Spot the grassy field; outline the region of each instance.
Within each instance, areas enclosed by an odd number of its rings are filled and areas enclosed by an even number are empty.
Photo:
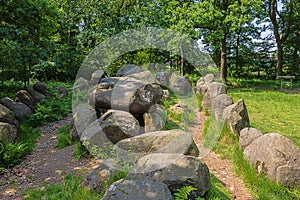
[[[235,103],[238,99],[244,99],[247,107],[250,119],[251,126],[256,128],[260,130],[264,133],[276,132],[281,134],[291,139],[300,147],[300,93],[288,93],[282,92],[278,90],[268,90],[257,88],[230,88],[228,92],[231,97],[233,97]]]

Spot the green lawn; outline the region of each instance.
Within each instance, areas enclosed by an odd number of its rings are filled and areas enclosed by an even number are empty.
[[[256,128],[260,130],[264,133],[276,132],[281,134],[291,139],[300,147],[300,94],[290,94],[278,91],[279,90],[267,90],[252,88],[229,88],[228,94],[233,98],[235,103],[238,99],[244,99],[247,107],[250,119],[251,126]]]

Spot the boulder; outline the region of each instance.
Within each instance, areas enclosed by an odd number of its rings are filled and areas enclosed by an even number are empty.
[[[63,86],[60,86],[56,87],[56,89],[58,93],[60,96],[60,97],[64,97],[68,96],[68,92],[69,93],[67,88]]]
[[[170,87],[172,91],[174,91],[177,95],[182,96],[187,96],[193,92],[191,84],[189,81],[188,77],[185,76],[179,77],[173,75],[171,78],[170,83]]]
[[[5,143],[3,144],[9,143],[13,143],[17,138],[17,130],[16,126],[6,123],[2,122],[1,122],[0,123],[0,142]]]
[[[132,167],[127,176],[128,179],[132,179],[151,180],[159,182],[166,184],[172,193],[177,192],[175,191],[183,186],[191,186],[197,189],[196,191],[195,197],[202,196],[209,190],[210,186],[210,174],[207,165],[198,158],[191,156],[186,156],[181,154],[177,154],[155,153],[146,156],[140,159],[136,165]]]
[[[294,145],[292,141],[285,137],[277,133],[270,133],[261,136],[256,139],[244,149],[244,157],[257,169],[259,173],[263,173],[273,180],[281,183],[287,186],[291,185],[296,184],[300,186],[300,151],[298,147]]]
[[[35,103],[45,99],[46,97],[44,94],[40,93],[35,90],[34,89],[32,86],[28,86],[27,85],[26,90],[30,95],[33,99]]]
[[[181,130],[177,130],[173,130],[163,131],[158,131],[146,133],[138,136],[122,140],[116,144],[116,150],[120,158],[125,161],[131,163],[135,163],[139,159],[144,156],[151,153],[174,153],[187,155],[191,155],[196,157],[199,155],[199,151],[193,139],[192,135]]]
[[[155,182],[150,180],[126,180],[122,179],[118,181],[109,186],[109,187],[103,197],[102,200],[153,200],[172,200],[173,198],[170,191],[169,190],[165,184],[159,182]]]
[[[204,95],[207,91],[208,90],[208,86],[206,82],[205,84],[204,78],[202,77],[197,81],[196,86],[196,93],[200,95]]]
[[[81,90],[85,90],[86,89],[89,87],[89,82],[85,79],[82,77],[80,77],[76,79],[73,87],[72,88],[73,91]]]
[[[205,78],[203,78],[205,83],[209,84],[213,82],[214,80],[214,74],[208,74],[203,77]]]
[[[157,72],[156,75],[156,82],[160,84],[160,85],[167,86],[165,87],[169,86],[169,84],[170,74],[167,72]]]
[[[34,100],[28,92],[24,90],[21,90],[17,92],[16,97],[16,102],[20,102],[26,104],[33,112],[35,108],[34,105],[35,104]]]
[[[135,73],[127,75],[127,77],[133,78],[141,81],[144,83],[155,83],[155,79],[151,72],[148,69],[147,71],[143,71],[138,73]]]
[[[173,106],[172,106],[169,108],[170,112],[174,113],[176,115],[180,115],[185,113],[192,112],[192,111],[188,106],[188,105],[182,103],[178,103],[176,104]]]
[[[7,97],[0,99],[0,103],[14,112],[17,119],[20,120],[26,119],[28,117],[32,114],[32,110],[26,105],[20,102],[16,102],[11,99]]]
[[[93,190],[99,193],[103,192],[103,187],[104,189],[107,185],[107,183],[111,177],[113,177],[118,172],[119,166],[115,161],[111,159],[106,159],[108,160],[105,160],[97,167],[92,170],[90,174],[88,174],[86,178],[82,181],[81,186],[88,190]]]
[[[141,81],[128,77],[119,80],[113,88],[97,90],[94,92],[95,100],[95,107],[101,109],[112,109],[119,110],[128,111],[132,113],[143,113],[148,112],[151,106],[155,104],[161,100],[163,94],[162,89],[159,85],[155,84],[145,84]]]
[[[240,132],[243,128],[251,126],[250,125],[250,123],[248,114],[246,106],[244,102],[245,101],[241,99],[236,103],[229,106],[225,108],[222,115],[222,119],[233,132],[234,133],[235,133],[238,137]]]
[[[148,113],[144,113],[143,115],[144,125],[144,132],[160,131],[161,130],[164,128],[167,116],[166,112],[164,110],[160,105],[156,104],[150,108]]]
[[[90,81],[92,85],[98,85],[96,84],[100,83],[101,80],[104,74],[104,71],[102,70],[97,70],[94,72],[93,73],[91,77],[91,80]]]
[[[206,110],[211,111],[212,109],[212,105],[211,98],[209,92],[205,92],[203,98],[202,97],[201,108],[202,110]]]
[[[222,115],[225,108],[228,106],[233,104],[233,99],[229,96],[226,94],[221,94],[214,98],[214,99],[212,103],[212,109],[214,113],[216,120],[218,120],[222,119]]]
[[[38,82],[33,85],[34,90],[35,90],[40,93],[46,95],[47,95],[48,90],[46,84],[42,82]]]
[[[254,140],[263,135],[262,132],[254,128],[249,127],[245,127],[247,128],[242,129],[240,133],[239,140],[239,147],[242,149],[244,149],[251,144]]]
[[[118,77],[122,77],[130,75],[130,74],[139,73],[143,71],[141,68],[135,65],[130,64],[128,65],[127,65],[119,69],[116,75]]]
[[[73,108],[73,116],[70,128],[70,136],[72,140],[75,140],[80,139],[81,136],[83,131],[94,121],[97,119],[96,112],[94,109],[88,106],[83,104],[80,104]]]
[[[211,101],[216,97],[221,94],[226,94],[227,92],[227,86],[224,84],[216,82],[213,82],[208,85],[208,90],[211,100]]]
[[[0,122],[2,122],[10,124],[16,126],[17,128],[19,124],[18,120],[17,120],[14,112],[8,108],[1,104],[0,105]]]
[[[93,122],[83,131],[81,136],[81,140],[86,146],[90,151],[94,146],[99,147],[105,147],[105,145],[113,145],[122,140],[131,137],[136,136],[140,134],[140,127],[138,121],[130,113],[122,111],[113,110],[109,110],[102,116],[98,119]]]

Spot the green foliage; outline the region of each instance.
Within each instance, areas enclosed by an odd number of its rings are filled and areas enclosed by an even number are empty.
[[[59,149],[63,148],[72,144],[72,141],[69,134],[69,127],[70,129],[69,125],[66,125],[58,129],[58,134],[59,134],[58,138],[58,142],[57,143],[56,148],[60,148]]]
[[[30,189],[26,191],[23,195],[24,199],[30,200],[39,199],[57,200],[58,199],[76,199],[93,200],[97,200],[101,198],[100,195],[95,192],[91,191],[87,191],[85,188],[81,187],[80,188],[80,184],[83,179],[82,177],[78,177],[70,174],[63,179],[62,184],[58,185],[58,184],[51,185],[42,190]]]
[[[182,186],[181,188],[177,189],[177,191],[178,192],[174,193],[174,199],[177,200],[188,200],[189,198],[190,193],[193,191],[197,190],[197,189],[191,186]]]
[[[89,156],[89,153],[85,146],[84,145],[83,146],[81,142],[77,141],[76,143],[75,141],[75,147],[73,151],[73,154],[76,159],[79,159],[84,158]]]
[[[33,149],[37,138],[41,135],[38,129],[31,128],[28,124],[22,122],[20,125],[18,142],[16,143],[12,143],[4,144],[0,143],[0,168],[3,168],[12,167],[18,164],[24,156],[32,152]]]

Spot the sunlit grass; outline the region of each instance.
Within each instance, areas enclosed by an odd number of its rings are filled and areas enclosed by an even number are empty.
[[[244,99],[249,113],[250,121],[251,126],[256,128],[260,130],[264,133],[276,132],[281,134],[287,137],[295,142],[300,147],[300,132],[299,134],[300,126],[300,94],[290,94],[274,90],[266,90],[251,88],[239,88],[241,89],[229,88],[229,95],[232,96],[235,102],[239,99]]]

